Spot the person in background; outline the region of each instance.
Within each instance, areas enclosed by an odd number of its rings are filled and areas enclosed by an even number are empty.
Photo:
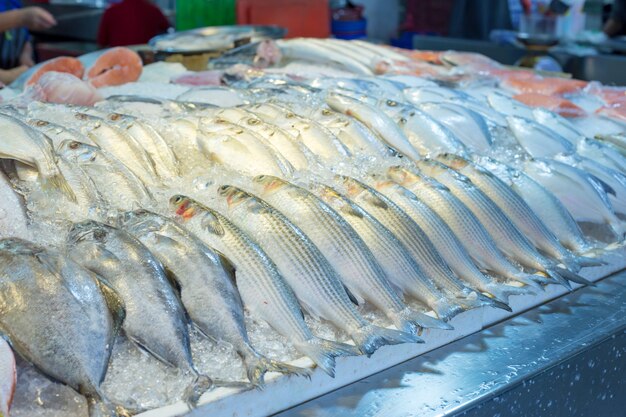
[[[22,8],[20,0],[0,0],[0,82],[8,84],[34,64],[33,55],[33,50],[28,30],[42,30],[50,28],[56,24],[55,18],[47,11],[39,7],[30,7]]]
[[[104,47],[121,46],[141,44],[147,43],[152,37],[165,32],[170,27],[170,23],[160,9],[148,0],[122,0],[120,3],[112,5],[104,12],[100,25],[98,35],[98,44]]]
[[[626,0],[615,0],[612,9],[611,14],[609,18],[605,24],[603,28],[604,33],[609,37],[613,37],[622,35],[626,35]]]

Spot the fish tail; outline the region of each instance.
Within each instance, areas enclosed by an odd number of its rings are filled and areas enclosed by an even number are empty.
[[[607,265],[607,262],[601,259],[584,256],[576,256],[575,259],[577,263],[583,267],[594,267]]]
[[[483,307],[487,306],[488,307],[498,308],[512,313],[511,307],[506,303],[500,300],[494,298],[490,298],[480,293],[474,292],[475,297],[471,296],[469,297],[457,298],[457,302],[461,305],[467,309],[471,309]]]
[[[185,390],[183,397],[185,402],[191,410],[196,407],[201,396],[203,394],[209,390],[213,387],[213,381],[208,377],[204,375],[196,375],[194,380]]]
[[[569,281],[583,285],[592,286],[596,286],[596,284],[586,279],[578,274],[561,267],[554,267],[552,272],[560,276],[565,280]]]
[[[465,310],[462,306],[456,303],[452,303],[446,299],[441,299],[435,303],[435,305],[431,306],[437,315],[439,319],[446,321],[450,320]]]
[[[252,385],[259,389],[263,389],[265,386],[264,375],[268,372],[278,372],[284,374],[291,374],[309,377],[311,376],[311,370],[294,366],[267,358],[258,354],[253,356],[251,355],[244,359],[248,378]]]
[[[362,327],[356,331],[351,335],[355,343],[363,354],[370,356],[380,347],[386,345],[392,345],[404,343],[415,343],[422,340],[415,335],[410,333],[406,333],[398,330],[388,329],[370,324]]]
[[[44,189],[47,188],[58,190],[64,194],[73,202],[77,202],[77,198],[73,190],[63,175],[60,172],[52,176],[46,178],[43,182],[42,186]]]
[[[355,356],[360,354],[359,349],[355,346],[323,339],[319,338],[313,338],[302,343],[296,344],[296,348],[310,358],[321,369],[327,374],[333,378],[335,375],[335,357],[340,356]]]
[[[411,309],[407,307],[394,316],[394,323],[398,329],[408,333],[415,333],[416,329],[420,330],[423,328],[432,328],[450,330],[454,329],[451,325],[441,320],[435,318],[428,315]]]

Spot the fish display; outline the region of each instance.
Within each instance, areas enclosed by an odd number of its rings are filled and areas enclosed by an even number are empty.
[[[278,40],[272,48],[281,52],[271,59],[229,56],[243,64],[224,68],[213,62],[211,82],[224,85],[169,84],[141,81],[142,65],[136,53],[120,47],[105,52],[91,65],[61,58],[40,66],[26,78],[26,92],[0,106],[0,182],[4,198],[0,204],[0,335],[38,373],[84,396],[91,417],[121,416],[181,400],[193,409],[213,387],[264,388],[271,371],[293,378],[310,377],[314,365],[333,378],[340,370],[337,357],[374,354],[388,345],[427,343],[432,335],[457,327],[455,317],[475,308],[512,311],[512,297],[533,297],[552,284],[572,289],[593,283],[584,278],[585,269],[605,265],[604,255],[623,246],[626,215],[626,127],[622,112],[626,90],[510,69],[480,55],[456,52],[409,51],[357,41],[300,39]],[[15,368],[11,353],[0,340],[0,416],[8,412]],[[159,377],[140,380],[148,389],[124,390],[121,380],[130,381],[146,366]],[[65,81],[49,91],[47,80],[62,72]],[[131,362],[134,372],[120,372],[121,363]]]

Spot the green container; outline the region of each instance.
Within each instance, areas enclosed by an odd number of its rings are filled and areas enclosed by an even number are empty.
[[[214,26],[231,25],[236,24],[236,0],[176,0],[176,30],[179,31],[193,29],[208,26]]]

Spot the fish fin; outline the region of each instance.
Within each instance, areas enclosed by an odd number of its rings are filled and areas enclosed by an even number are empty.
[[[354,208],[352,205],[348,204],[344,204],[340,209],[341,212],[347,215],[359,218],[363,218],[363,214]]]
[[[546,272],[553,280],[567,288],[570,292],[571,291],[573,290],[570,283],[564,278],[556,271],[552,268],[548,268],[547,267]]]
[[[371,194],[366,194],[364,198],[371,204],[382,209],[388,209],[388,205],[381,199],[375,195]]]
[[[327,374],[333,378],[335,375],[335,357],[340,356],[356,356],[360,354],[359,349],[355,346],[314,337],[306,341],[294,344],[297,349],[308,357],[321,369]]]
[[[589,181],[595,183],[596,186],[606,193],[611,195],[616,196],[616,192],[614,188],[612,187],[607,183],[596,176],[592,174],[587,173]]]
[[[201,396],[206,392],[213,388],[213,381],[208,377],[204,375],[197,375],[192,383],[186,387],[183,395],[183,399],[190,409],[192,409],[196,407]]]
[[[367,355],[369,358],[379,347],[386,345],[392,345],[406,343],[414,343],[422,340],[415,335],[392,329],[388,329],[370,324],[362,327],[350,334],[355,343],[362,353]]]
[[[437,315],[440,320],[446,321],[450,320],[465,310],[461,305],[455,303],[451,303],[448,299],[443,298],[436,302],[434,306],[431,306]]]
[[[94,274],[94,279],[105,299],[107,306],[113,317],[115,333],[118,333],[123,323],[126,316],[126,309],[123,300],[117,291],[103,278]]]
[[[482,294],[475,291],[472,291],[471,295],[464,297],[457,297],[456,302],[464,307],[468,309],[472,309],[482,307],[489,307],[498,308],[512,313],[511,307],[506,303],[497,299],[490,298]]]
[[[75,203],[78,201],[76,196],[73,190],[63,175],[60,172],[57,174],[42,180],[42,188],[47,189],[47,188],[59,190],[62,193],[66,195],[71,202]]]
[[[229,258],[221,252],[215,249],[212,250],[217,254],[224,269],[233,285],[237,287],[236,273],[236,269],[235,265],[231,262]]]
[[[214,214],[209,212],[205,212],[202,218],[201,222],[201,226],[211,233],[218,236],[223,236],[225,233],[224,229],[219,220]]]
[[[167,361],[153,351],[148,346],[138,339],[134,337],[127,334],[128,340],[139,350],[158,360],[160,362],[167,366],[171,367],[175,366],[173,364]]]
[[[424,328],[432,328],[436,329],[453,330],[452,326],[445,322],[422,313],[411,309],[407,307],[394,316],[394,323],[398,329],[408,333],[415,333],[417,328],[418,331]]]
[[[365,299],[359,295],[356,294],[351,291],[350,290],[346,285],[343,285],[344,289],[350,300],[354,305],[358,306],[364,303]]]
[[[266,372],[279,372],[285,374],[290,374],[309,377],[311,376],[311,370],[304,368],[294,366],[267,358],[263,356],[250,354],[243,358],[246,368],[246,372],[249,380],[256,388],[263,389],[265,385],[264,376]]]
[[[596,286],[596,284],[586,279],[578,274],[561,267],[555,267],[558,274],[569,281],[577,283],[583,285],[592,286]]]

